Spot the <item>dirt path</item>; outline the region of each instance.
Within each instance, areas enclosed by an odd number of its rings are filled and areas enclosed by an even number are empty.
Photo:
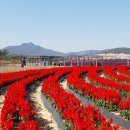
[[[62,120],[59,115],[59,112],[58,114],[54,108],[53,108],[49,102],[44,96],[42,93],[42,87],[40,86],[38,86],[34,91],[30,93],[29,98],[30,96],[30,101],[32,102],[33,106],[33,107],[36,111],[37,119],[40,123],[40,126],[43,127],[44,130],[65,130],[63,121]]]
[[[5,95],[6,87],[5,88],[1,88],[0,91],[0,123],[1,125],[1,112],[3,105],[4,101],[5,97],[4,99]],[[0,126],[0,130],[1,130],[1,126]]]
[[[22,69],[20,65],[16,65],[10,66],[11,65],[6,65],[4,66],[0,66],[0,73],[12,72],[25,70],[34,69],[40,69],[45,68],[46,69],[60,67],[58,66],[26,66],[23,70],[23,67]]]

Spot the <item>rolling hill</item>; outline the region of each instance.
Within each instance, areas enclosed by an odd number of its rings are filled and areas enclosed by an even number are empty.
[[[83,56],[81,55],[88,56],[94,56],[99,53],[121,53],[130,54],[130,48],[123,47],[110,49],[100,50],[87,50],[78,52],[74,52],[64,53],[56,51],[49,49],[44,48],[38,45],[32,44],[34,43],[28,42],[30,43],[24,43],[20,45],[14,46],[9,46],[2,49],[2,50],[5,49],[9,52],[10,55],[17,55],[32,56]]]

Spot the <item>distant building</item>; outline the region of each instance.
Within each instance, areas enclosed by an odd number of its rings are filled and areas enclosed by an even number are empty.
[[[97,54],[98,57],[103,57],[103,59],[130,59],[130,54],[118,53],[104,53],[100,54]]]
[[[61,56],[28,56],[26,59],[28,67],[29,66],[40,66],[40,65],[44,66],[48,66],[59,65],[62,61],[63,63],[63,59],[65,59]]]

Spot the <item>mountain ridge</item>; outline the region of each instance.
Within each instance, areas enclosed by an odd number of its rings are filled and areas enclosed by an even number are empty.
[[[60,56],[65,54],[64,53],[56,51],[49,49],[44,48],[38,45],[32,44],[34,43],[28,42],[30,43],[24,43],[20,45],[13,46],[9,46],[2,49],[2,50],[5,49],[12,55],[26,55],[27,57],[27,55],[31,56],[38,55],[40,56],[41,55],[54,56],[52,55],[56,56]]]
[[[103,53],[121,53],[130,54],[130,48],[124,47],[119,47],[110,49],[98,50],[87,50],[76,52],[71,52],[65,53],[49,49],[42,47],[38,45],[36,45],[31,42],[27,43],[23,43],[20,45],[12,46],[8,46],[2,49],[2,50],[6,49],[9,53],[11,55],[18,55],[33,56],[44,56],[42,55],[47,56],[84,56],[82,55],[87,56],[95,56],[96,54]]]

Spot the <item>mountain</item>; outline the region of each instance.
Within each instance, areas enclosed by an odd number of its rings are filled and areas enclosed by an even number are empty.
[[[87,56],[94,56],[100,52],[99,50],[84,50],[86,51],[74,52],[70,52],[66,54],[69,56],[84,56],[82,55]]]
[[[94,56],[100,53],[121,53],[130,54],[130,48],[123,47],[110,49],[100,50],[87,50],[78,52],[74,52],[64,53],[48,49],[42,47],[38,45],[32,44],[34,43],[28,42],[30,43],[24,43],[20,45],[14,46],[9,46],[2,49],[6,49],[9,53],[9,54],[13,55],[17,55],[32,56]]]
[[[6,49],[9,53],[11,55],[17,55],[32,56],[61,56],[65,55],[64,53],[48,49],[42,47],[38,45],[32,44],[34,43],[28,42],[30,43],[24,43],[20,45],[14,46],[9,46],[2,49]]]
[[[18,55],[33,56],[80,56],[84,55],[87,56],[85,55],[90,56],[94,56],[100,52],[99,50],[87,50],[89,51],[85,50],[87,51],[74,52],[64,53],[48,49],[42,47],[38,45],[32,44],[34,43],[28,42],[30,43],[24,43],[20,45],[14,46],[9,46],[2,49],[6,49],[9,53],[11,55]]]
[[[116,48],[103,50],[99,53],[121,53],[130,54],[130,48],[122,47],[118,47],[120,48]]]
[[[100,53],[100,54],[105,53],[119,53],[130,54],[130,48],[123,47],[119,47],[119,48],[108,49],[100,50],[88,50],[77,52],[71,52],[66,55],[74,56],[75,55],[80,56],[84,55],[85,56],[95,56]]]

